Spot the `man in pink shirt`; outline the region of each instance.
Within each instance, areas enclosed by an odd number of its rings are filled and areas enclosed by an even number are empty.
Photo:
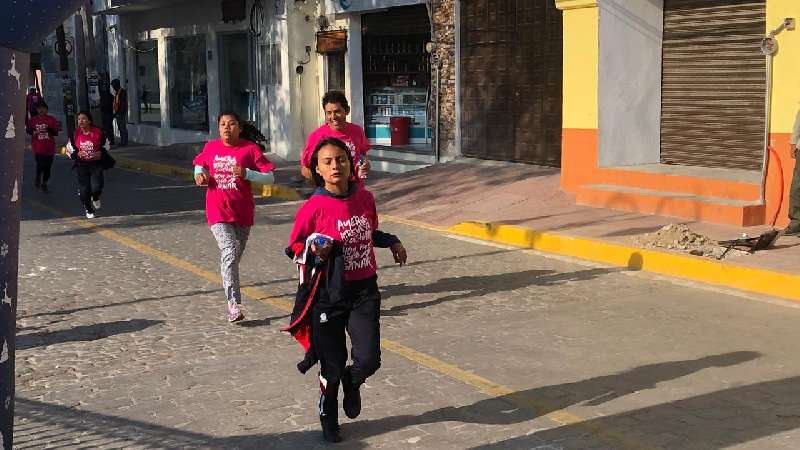
[[[323,140],[329,138],[334,138],[338,139],[346,144],[356,165],[354,172],[356,179],[364,179],[370,168],[370,163],[366,156],[370,148],[368,140],[362,127],[347,121],[347,116],[350,112],[349,102],[343,92],[337,91],[329,91],[323,96],[322,104],[325,114],[326,123],[321,126],[309,135],[301,159],[301,172],[304,178],[311,180],[310,160],[316,145]]]

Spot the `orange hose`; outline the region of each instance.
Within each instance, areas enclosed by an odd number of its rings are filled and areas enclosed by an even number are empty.
[[[774,150],[772,146],[768,146],[769,152],[774,155],[777,166],[779,170],[779,199],[775,213],[771,223],[772,226],[775,226],[776,222],[782,206],[784,195],[784,174],[781,160],[779,154]]]

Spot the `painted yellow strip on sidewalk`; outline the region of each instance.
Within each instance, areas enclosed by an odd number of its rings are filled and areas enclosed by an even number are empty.
[[[478,222],[464,222],[448,228],[449,233],[562,255],[617,266],[627,267],[634,270],[641,270],[731,288],[793,300],[800,301],[800,275],[736,265],[721,261],[715,261],[695,256],[668,253],[590,239],[566,236],[555,233],[541,232],[518,226]]]
[[[719,262],[689,255],[681,255],[644,249],[586,238],[566,236],[555,233],[542,232],[518,226],[480,222],[465,222],[446,228],[419,221],[381,214],[381,220],[433,231],[447,233],[485,240],[617,266],[627,267],[634,270],[640,270],[761,294],[769,295],[800,302],[800,275],[736,265],[725,262]],[[117,158],[120,167],[166,176],[192,177],[191,169],[125,158]],[[299,193],[291,188],[278,185],[260,186],[262,195],[293,201],[301,199]]]
[[[586,419],[562,409],[557,410],[546,403],[533,398],[524,398],[513,395],[517,392],[507,386],[497,383],[392,340],[381,338],[381,347],[418,365],[470,386],[491,397],[506,397],[510,403],[535,413],[539,411],[552,411],[540,416],[560,425],[583,424]],[[157,259],[169,265],[186,271],[211,282],[221,283],[220,275],[201,268],[187,261],[84,219],[68,217],[68,213],[26,198],[26,202],[51,213],[73,224],[96,233],[108,239]],[[629,450],[649,449],[649,447],[636,442],[613,430],[601,429],[587,424],[586,428],[598,433],[598,438]],[[292,312],[293,302],[285,299],[271,297],[262,290],[252,287],[244,287],[242,293],[254,300],[267,304],[285,312]]]

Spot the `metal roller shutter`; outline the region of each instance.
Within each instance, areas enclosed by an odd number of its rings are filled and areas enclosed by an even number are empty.
[[[661,159],[663,163],[754,170],[761,170],[763,151],[765,76],[765,58],[760,52],[760,43],[766,32],[766,0],[664,0],[664,15],[661,139]]]

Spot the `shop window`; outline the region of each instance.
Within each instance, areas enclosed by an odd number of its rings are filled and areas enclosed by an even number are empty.
[[[169,38],[168,43],[168,57],[171,127],[182,129],[202,131],[209,131],[208,114],[208,100],[206,54],[206,35],[198,35],[178,38]]]
[[[161,125],[160,91],[159,82],[158,57],[158,42],[154,40],[136,43],[136,48],[137,82],[138,92],[136,97],[130,96],[129,102],[138,100],[139,104],[139,123],[157,126]]]
[[[328,91],[332,90],[345,91],[345,52],[337,52],[335,53],[331,53],[327,55],[327,89]]]

